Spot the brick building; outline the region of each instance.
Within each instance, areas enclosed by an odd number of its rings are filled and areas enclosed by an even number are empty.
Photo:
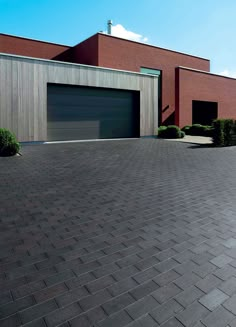
[[[129,72],[133,72],[158,76],[158,124],[175,124],[181,127],[194,123],[210,124],[213,119],[218,118],[236,118],[236,95],[235,91],[236,83],[236,79],[226,77],[210,73],[210,60],[150,45],[123,39],[102,33],[98,33],[73,47],[34,40],[3,34],[0,35],[0,53],[24,56],[34,58],[41,58],[49,60],[101,67]]]

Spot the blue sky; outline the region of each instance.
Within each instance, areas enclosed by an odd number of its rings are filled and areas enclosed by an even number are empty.
[[[115,1],[101,0],[0,0],[0,32],[69,45],[74,45],[100,31],[105,31],[107,19],[112,19],[114,26],[113,32],[122,37],[131,37],[158,46],[207,58],[211,60],[211,72],[223,74],[236,77],[236,0],[132,0],[119,0]]]

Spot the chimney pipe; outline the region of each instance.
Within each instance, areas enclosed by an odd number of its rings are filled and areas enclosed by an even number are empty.
[[[110,36],[112,33],[112,20],[108,20],[107,25],[107,32]]]

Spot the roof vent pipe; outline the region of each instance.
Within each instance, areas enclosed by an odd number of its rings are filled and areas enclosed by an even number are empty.
[[[112,33],[112,20],[108,20],[107,25],[107,32],[110,36]]]

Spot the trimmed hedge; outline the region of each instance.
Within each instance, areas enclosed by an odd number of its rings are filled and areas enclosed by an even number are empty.
[[[184,131],[186,135],[201,136],[205,136],[212,137],[213,133],[213,129],[212,126],[198,124],[194,124],[191,126],[187,125],[182,128],[182,131]]]
[[[0,156],[12,156],[18,153],[20,149],[20,145],[17,141],[15,135],[9,131],[10,130],[4,128],[0,128]]]
[[[213,135],[212,139],[215,146],[227,146],[236,145],[236,137],[235,139],[236,133],[236,121],[232,119],[215,119],[213,123]]]
[[[169,139],[178,138],[183,138],[185,135],[186,134],[182,131],[181,131],[179,127],[175,125],[170,125],[168,126],[160,126],[158,129],[158,137],[163,138],[171,138]]]

